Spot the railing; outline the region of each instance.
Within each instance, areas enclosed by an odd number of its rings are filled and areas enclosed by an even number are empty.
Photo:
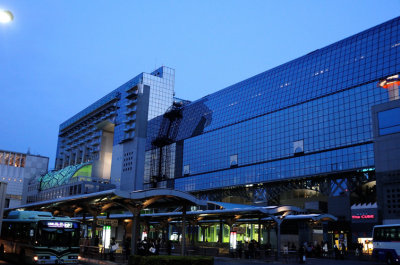
[[[273,261],[277,259],[277,253],[276,249],[270,249],[240,250],[230,250],[226,246],[226,244],[211,244],[208,246],[204,244],[198,245],[191,245],[187,245],[185,255],[191,256],[198,255],[220,257],[227,257],[245,259],[257,259],[267,261]],[[335,253],[334,249],[330,249],[326,252],[316,253],[315,252],[305,253],[306,258],[331,259],[339,259],[356,260],[369,261],[373,260],[372,255],[364,254],[356,255],[355,251],[351,250],[341,254],[337,252]],[[87,246],[81,245],[80,251],[80,255],[86,258],[102,260],[110,260],[111,256],[107,248],[99,246]],[[287,252],[281,251],[280,256],[280,260],[287,263],[298,262],[301,256],[297,250],[290,250]],[[181,245],[176,242],[171,244],[170,252],[164,243],[159,250],[159,255],[169,255],[168,251],[172,255],[181,255]],[[125,252],[121,245],[114,254],[114,260],[118,262],[126,262],[130,254]],[[143,255],[155,255],[149,252]]]
[[[110,260],[111,258],[110,252],[106,248],[99,246],[100,247],[92,246],[87,246],[81,245],[80,248],[80,255],[85,258],[95,259],[100,260]],[[127,261],[128,257],[127,253],[125,253],[125,250],[120,247],[119,247],[114,254],[114,260],[117,261],[124,262],[122,261]]]

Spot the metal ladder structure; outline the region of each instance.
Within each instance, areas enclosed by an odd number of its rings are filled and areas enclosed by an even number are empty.
[[[150,173],[150,183],[152,188],[156,188],[159,182],[166,180],[170,178],[171,152],[171,144],[174,143],[179,130],[179,126],[182,119],[182,112],[183,102],[174,102],[172,106],[164,113],[162,121],[160,126],[158,135],[152,142]]]

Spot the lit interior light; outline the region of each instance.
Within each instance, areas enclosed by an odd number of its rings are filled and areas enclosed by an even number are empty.
[[[5,10],[0,10],[0,23],[8,23],[12,21],[14,17],[13,18],[13,14],[9,11]]]

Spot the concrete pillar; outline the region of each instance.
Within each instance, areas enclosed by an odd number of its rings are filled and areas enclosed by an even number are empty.
[[[323,223],[322,221],[323,235],[323,241],[325,242],[329,242],[328,233],[328,222],[324,221]]]
[[[138,228],[139,228],[140,224],[139,222],[140,214],[140,209],[135,209],[132,211],[133,215],[132,221],[131,236],[131,255],[135,255],[136,253],[136,246],[138,238],[139,232],[140,232]]]
[[[276,228],[277,232],[277,260],[281,259],[280,258],[281,241],[281,232],[280,230],[282,221],[281,220],[277,220],[276,224],[277,230]]]
[[[66,151],[65,153],[64,151],[63,159],[62,163],[63,161],[61,168],[63,168],[67,166],[68,160],[67,162],[68,159],[67,158]]]
[[[172,232],[172,227],[168,222],[167,231],[167,240],[170,240]]]
[[[73,153],[71,152],[69,152],[69,158],[68,165],[69,167],[72,163],[72,161]]]
[[[91,239],[93,247],[95,244],[96,231],[97,227],[97,215],[99,214],[95,213],[93,217],[92,226],[92,239]]]
[[[196,239],[198,236],[198,227],[200,227],[196,225],[192,225],[192,238],[191,236],[192,240],[192,246],[194,246],[197,239]],[[197,230],[196,228],[197,226]]]
[[[299,246],[300,246],[305,242],[310,242],[312,238],[312,231],[309,226],[308,221],[300,221],[298,222],[299,232],[298,230],[299,238]]]
[[[219,232],[218,239],[219,243],[222,243],[223,239],[223,221],[224,220],[220,219],[219,228]]]
[[[188,243],[191,243],[192,239],[193,232],[192,229],[192,225],[189,220],[188,231]]]
[[[205,233],[204,235],[205,231],[205,230],[203,226],[199,226],[199,232],[201,237],[200,241],[203,242],[205,241]]]
[[[5,205],[6,193],[7,185],[9,185],[5,182],[0,182],[0,226],[1,228],[3,218],[3,214]],[[0,232],[1,234],[1,230],[0,228]]]
[[[232,225],[229,225],[229,248],[230,250],[231,243],[231,239]]]
[[[74,166],[75,165],[79,164],[78,163],[79,155],[79,150],[78,148],[75,152]]]
[[[85,145],[83,145],[82,148],[82,152],[81,163],[85,163],[86,162],[85,159],[87,146]]]
[[[183,206],[182,217],[182,236],[181,251],[181,255],[184,256],[186,252],[186,220],[186,206]]]

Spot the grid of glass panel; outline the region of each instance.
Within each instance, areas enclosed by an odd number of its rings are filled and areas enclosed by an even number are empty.
[[[73,157],[75,153],[85,149],[85,156],[90,157],[90,153],[99,151],[99,143],[101,134],[97,129],[95,125],[104,120],[110,119],[111,115],[116,120],[111,120],[115,123],[113,145],[119,144],[123,141],[134,136],[134,132],[128,135],[124,130],[129,126],[134,130],[135,126],[134,122],[129,124],[123,122],[127,119],[126,113],[128,109],[127,104],[132,99],[127,99],[128,94],[127,90],[132,88],[139,84],[150,86],[150,95],[148,120],[164,113],[172,103],[174,90],[174,78],[175,70],[164,66],[157,69],[150,74],[142,73],[133,78],[110,93],[78,113],[60,125],[60,132],[67,127],[83,119],[89,120],[91,124],[82,129],[72,137],[73,132],[69,135],[60,136],[57,148],[57,160],[64,158],[61,153],[65,153],[65,159],[69,158],[68,154]],[[92,113],[101,108],[117,98],[117,108],[107,115],[93,117]],[[63,139],[70,139],[80,139],[78,143],[73,143],[65,142],[65,147],[61,148]],[[133,122],[136,114],[131,115]],[[96,156],[91,156],[92,159],[96,159]]]
[[[277,179],[296,177],[368,167],[374,167],[373,155],[371,116],[371,106],[387,101],[387,91],[378,87],[377,83],[380,79],[400,72],[400,19],[397,18],[370,29],[243,81],[187,105],[183,111],[183,117],[177,140],[184,140],[183,165],[190,165],[190,176],[175,180],[175,189],[189,191],[252,183]],[[237,154],[238,158],[238,168],[230,168],[230,157]],[[295,154],[294,146],[302,141],[305,153]],[[158,133],[149,125],[149,139]]]
[[[245,165],[290,157],[295,154],[294,143],[303,139],[304,154],[318,152],[330,149],[339,148],[372,141],[370,109],[379,99],[382,103],[387,97],[384,91],[376,88],[376,84],[367,84],[326,97],[318,99],[299,105],[230,126],[185,140],[183,161],[184,165],[191,164],[191,174],[203,173],[229,167],[230,155],[238,154],[239,165]]]
[[[144,74],[143,79],[143,83],[149,85],[151,88],[148,118],[149,120],[153,118],[163,114],[172,104],[173,100],[174,90],[175,70],[167,67],[162,67],[149,74]]]
[[[389,110],[383,111],[378,113],[379,133],[381,135],[385,135],[400,132],[400,108],[394,108]]]
[[[243,81],[196,101],[185,107],[183,121],[184,127],[179,131],[178,139],[184,139],[193,136],[194,128],[205,118],[205,125],[198,133],[209,131],[238,122],[310,100],[368,82],[374,81],[400,71],[400,64],[399,51],[400,47],[399,24],[399,19],[395,19],[331,45]]]

